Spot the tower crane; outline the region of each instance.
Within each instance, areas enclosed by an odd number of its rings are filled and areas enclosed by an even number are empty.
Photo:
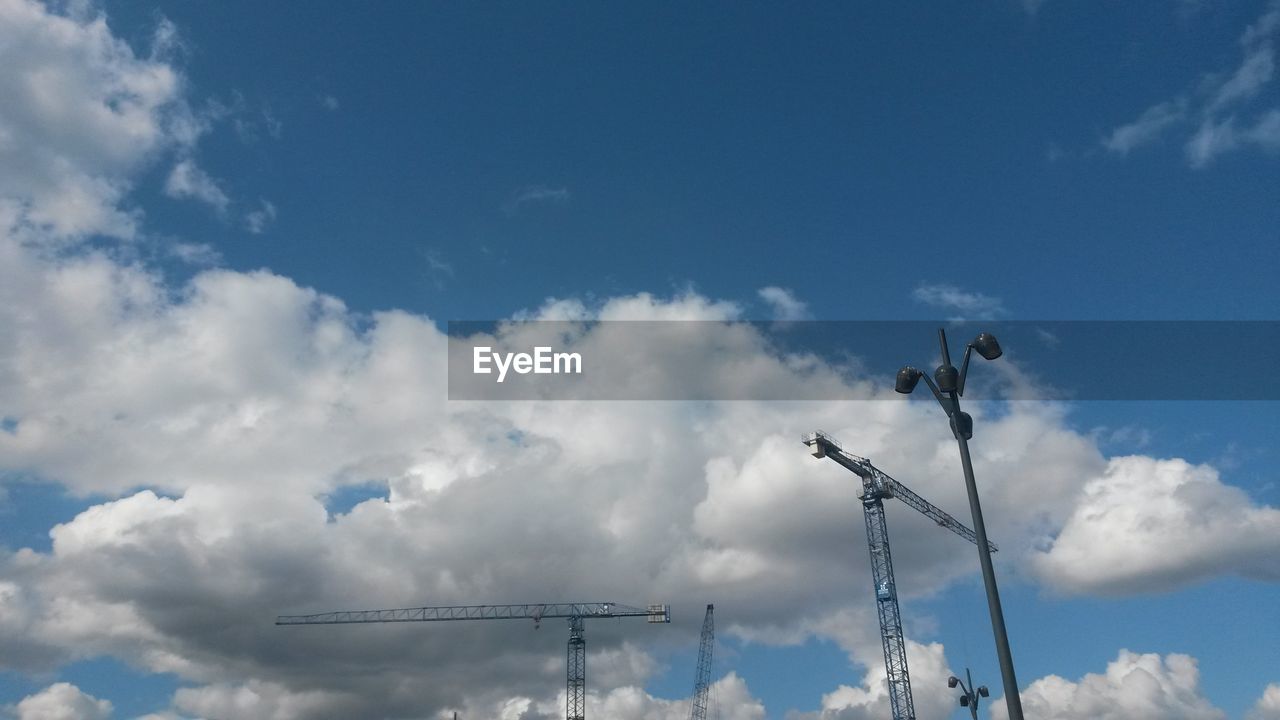
[[[706,720],[707,716],[714,638],[713,604],[708,604],[701,632],[695,683],[690,715],[690,720]]]
[[[910,684],[900,612],[893,571],[883,500],[896,498],[934,521],[939,525],[976,544],[976,534],[949,514],[924,499],[871,464],[869,460],[847,452],[829,435],[819,431],[803,438],[803,442],[810,447],[814,457],[830,459],[861,477],[863,485],[862,501],[885,660],[893,720],[916,720]],[[998,550],[994,544],[988,543],[992,552]]]
[[[275,625],[330,625],[337,624],[419,622],[469,620],[533,619],[536,628],[543,619],[563,618],[568,620],[570,631],[567,649],[566,720],[585,720],[586,664],[584,621],[588,619],[644,617],[650,623],[670,623],[670,605],[654,604],[641,608],[609,602],[588,603],[449,606],[375,610],[340,611],[306,615],[277,616]]]

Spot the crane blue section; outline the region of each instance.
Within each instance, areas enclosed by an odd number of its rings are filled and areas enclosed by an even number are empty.
[[[714,605],[708,603],[701,632],[694,690],[690,713],[690,720],[706,720],[708,715],[708,709],[711,679],[712,659],[714,643]]]
[[[931,519],[939,525],[976,544],[978,539],[973,531],[950,515],[927,501],[871,464],[869,460],[847,452],[829,435],[819,431],[802,439],[816,458],[829,458],[859,476],[863,483],[862,499],[876,602],[886,668],[893,720],[916,720],[901,620],[883,500],[896,498]],[[996,551],[996,546],[989,543],[991,550]]]

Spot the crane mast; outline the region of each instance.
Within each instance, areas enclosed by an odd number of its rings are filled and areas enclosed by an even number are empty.
[[[708,707],[713,649],[714,645],[714,622],[713,617],[714,605],[708,603],[700,637],[699,651],[694,690],[691,706],[690,720],[706,720]]]
[[[561,618],[569,620],[570,634],[567,649],[566,720],[585,720],[586,664],[584,621],[588,619],[643,617],[650,623],[670,623],[670,605],[652,604],[642,608],[608,602],[586,603],[446,606],[372,610],[339,611],[305,615],[283,615],[277,617],[275,625],[317,625],[478,620],[533,619],[536,628],[544,618]]]
[[[906,656],[905,643],[893,569],[884,505],[884,499],[897,498],[941,526],[976,544],[976,534],[949,514],[933,505],[871,464],[869,460],[846,452],[832,437],[820,431],[804,438],[803,442],[811,448],[814,458],[829,458],[859,476],[863,483],[862,500],[879,622],[886,668],[893,720],[916,720]],[[989,543],[991,550],[996,551],[996,546]]]

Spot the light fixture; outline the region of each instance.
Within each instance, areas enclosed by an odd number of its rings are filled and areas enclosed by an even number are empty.
[[[923,372],[911,366],[905,366],[898,371],[896,378],[895,391],[902,394],[909,394],[913,392],[919,380],[923,376]]]
[[[986,360],[994,360],[1002,356],[1003,352],[996,338],[992,334],[985,332],[981,332],[970,345]]]

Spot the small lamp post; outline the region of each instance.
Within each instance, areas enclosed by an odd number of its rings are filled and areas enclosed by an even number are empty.
[[[974,687],[970,671],[966,668],[967,685],[955,675],[948,678],[948,687],[954,689],[958,685],[963,693],[958,701],[960,705],[969,709],[973,720],[978,720],[978,707],[980,699],[989,697],[989,689],[985,686]]]

